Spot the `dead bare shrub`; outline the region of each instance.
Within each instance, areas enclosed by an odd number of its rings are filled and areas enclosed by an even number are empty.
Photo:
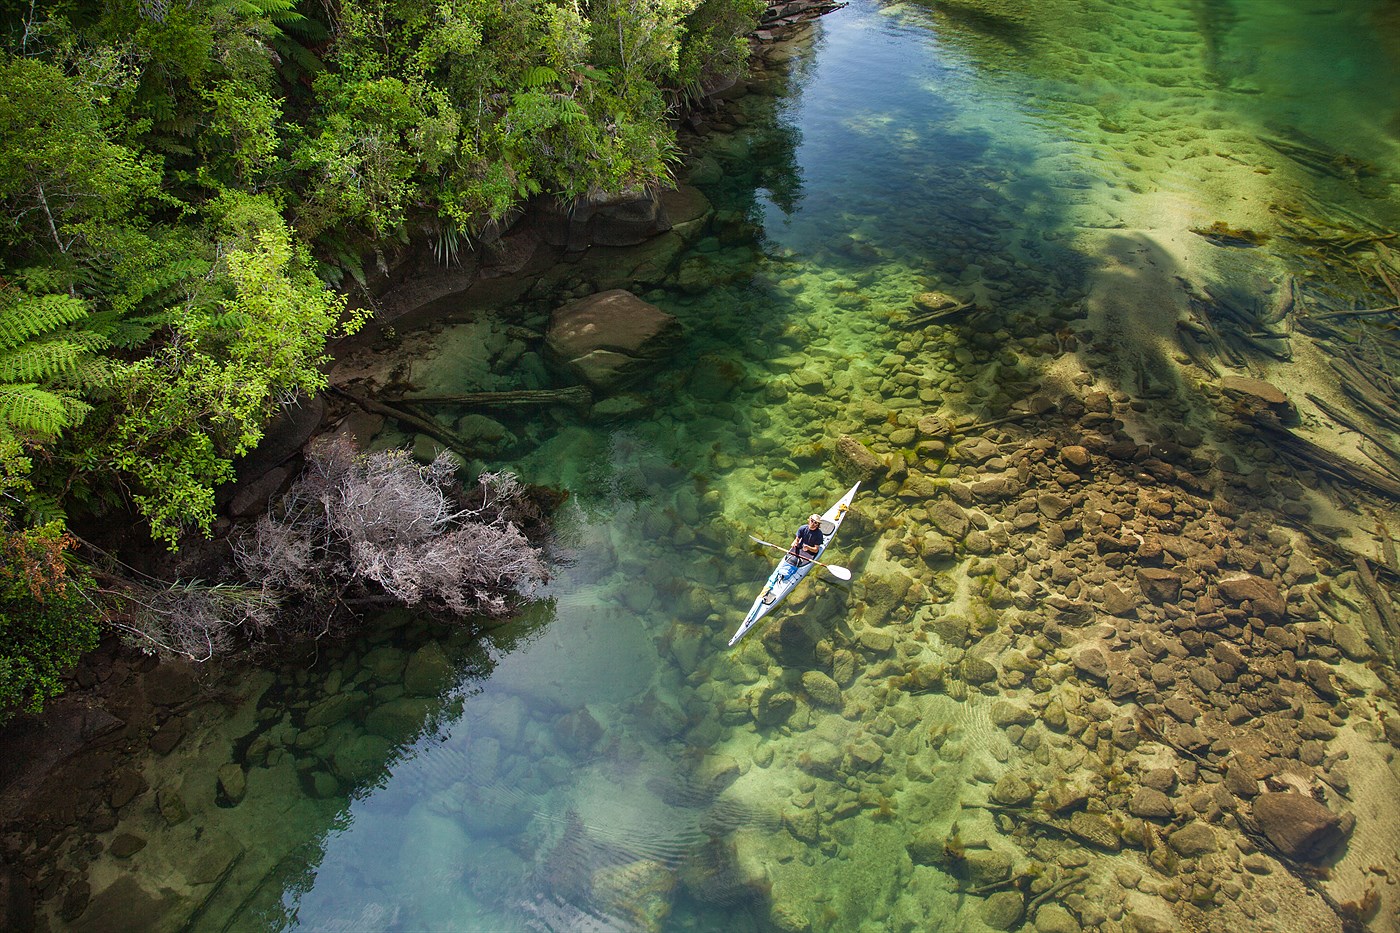
[[[237,585],[209,585],[197,581],[166,584],[139,582],[129,578],[100,591],[108,608],[107,620],[127,644],[148,654],[177,655],[199,662],[229,653],[238,643],[240,632],[251,638],[274,624],[277,607],[275,596],[269,591]]]
[[[453,456],[444,452],[426,467],[413,462],[406,451],[393,450],[361,455],[347,439],[340,437],[317,442],[308,451],[308,469],[281,501],[235,548],[235,557],[243,572],[269,592],[298,595],[313,603],[330,605],[354,591],[380,592],[407,606],[424,605],[459,615],[471,613],[502,614],[516,599],[529,598],[547,575],[538,553],[512,519],[521,505],[523,489],[511,474],[482,474],[476,490],[465,501],[453,496],[456,466]]]

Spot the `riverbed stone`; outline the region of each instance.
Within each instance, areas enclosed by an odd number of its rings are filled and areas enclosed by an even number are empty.
[[[970,523],[967,513],[955,503],[946,499],[939,499],[928,507],[929,522],[935,529],[952,539],[960,541],[966,536]]]
[[[1086,470],[1091,464],[1091,457],[1088,450],[1084,446],[1078,445],[1069,445],[1062,448],[1059,453],[1060,462],[1071,469],[1077,471]]]
[[[1267,621],[1281,621],[1287,616],[1286,603],[1276,584],[1271,581],[1252,575],[1221,579],[1217,585],[1221,596],[1229,604],[1243,608]]]
[[[1170,799],[1162,791],[1149,787],[1140,787],[1135,793],[1128,806],[1129,812],[1135,816],[1152,819],[1169,819],[1175,814]]]
[[[144,777],[132,770],[122,770],[115,776],[109,788],[108,799],[109,805],[115,809],[121,808],[147,790],[148,785]]]
[[[1071,816],[1068,828],[1071,834],[1091,844],[1115,853],[1121,849],[1122,842],[1117,832],[1109,822],[1102,816],[1084,811],[1076,811]]]
[[[1218,851],[1219,845],[1215,831],[1204,822],[1193,821],[1169,835],[1168,842],[1171,848],[1183,857],[1192,858]]]
[[[1101,598],[1106,612],[1113,616],[1126,618],[1135,615],[1137,604],[1137,597],[1121,589],[1110,581],[1104,584],[1101,591]]]
[[[1005,775],[994,785],[990,795],[992,801],[1003,806],[1014,807],[1025,805],[1034,797],[1035,792],[1033,787],[1020,775],[1013,772]]]
[[[1035,933],[1081,933],[1082,929],[1079,923],[1069,911],[1060,904],[1048,903],[1040,906],[1036,911],[1034,919]]]
[[[1150,601],[1159,605],[1175,601],[1180,594],[1182,579],[1180,575],[1168,569],[1157,567],[1140,567],[1137,572],[1138,584],[1144,596]]]
[[[1292,858],[1308,861],[1318,861],[1330,855],[1345,839],[1349,827],[1343,819],[1306,794],[1270,792],[1262,794],[1254,801],[1252,811],[1255,820],[1264,835],[1285,854]]]
[[[455,672],[451,662],[439,644],[434,640],[415,651],[410,658],[404,670],[404,689],[410,696],[425,697],[435,697],[451,683]]]
[[[219,794],[232,805],[236,805],[242,801],[246,793],[246,776],[242,767],[236,763],[230,762],[220,767],[217,774],[217,789]]]
[[[582,707],[561,717],[556,722],[553,730],[555,738],[561,747],[572,754],[579,755],[589,752],[603,735],[602,727],[586,707]]]
[[[834,680],[826,674],[819,671],[805,671],[802,676],[802,686],[815,705],[830,708],[839,708],[841,704],[841,693],[840,688]]]
[[[982,905],[980,911],[983,920],[987,926],[995,930],[1010,930],[1020,923],[1024,910],[1024,900],[1022,895],[1015,891],[999,891],[989,896]]]
[[[127,859],[147,846],[147,839],[131,833],[121,833],[113,838],[108,848],[108,852],[117,859]]]
[[[624,289],[613,289],[571,302],[554,310],[546,336],[546,352],[551,362],[597,390],[607,392],[633,384],[655,371],[677,346],[681,336],[681,324],[676,318]]]
[[[867,482],[884,471],[884,462],[858,440],[850,435],[842,435],[838,439],[832,455],[833,470],[843,483]]]

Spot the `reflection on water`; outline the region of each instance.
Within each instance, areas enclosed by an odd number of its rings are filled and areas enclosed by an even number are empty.
[[[480,642],[394,616],[368,641],[254,685],[234,715],[210,718],[208,740],[147,768],[153,791],[116,829],[147,841],[135,854],[99,857],[88,869],[95,900],[77,926],[164,898],[153,925],[199,929],[610,930],[977,930],[1338,929],[1348,909],[1378,931],[1395,926],[1365,901],[1395,866],[1394,772],[1386,764],[1381,717],[1385,631],[1361,620],[1366,581],[1327,548],[1360,508],[1308,488],[1216,407],[1215,378],[1318,357],[1284,325],[1295,301],[1320,301],[1335,283],[1306,276],[1319,260],[1298,233],[1304,216],[1395,228],[1400,157],[1382,116],[1400,110],[1398,66],[1373,31],[1383,3],[933,1],[925,4],[857,3],[823,21],[816,43],[732,108],[687,167],[715,210],[670,271],[636,279],[638,291],[685,323],[688,343],[675,366],[589,422],[567,412],[473,426],[525,480],[569,489],[547,601]],[[750,532],[777,541],[848,486],[830,466],[840,436],[857,438],[881,461],[830,555],[859,573],[850,588],[813,578],[735,651],[723,647],[772,562],[745,545]],[[414,375],[427,388],[538,387],[549,378],[519,326],[541,329],[547,305],[466,314],[435,334]],[[1243,829],[1258,795],[1295,786],[1339,809],[1369,800],[1323,902]],[[1329,689],[1346,718],[1274,683]],[[1215,225],[1267,235],[1263,246],[1190,232]],[[934,324],[934,291],[969,310]],[[1349,550],[1374,553],[1375,539],[1340,536]]]

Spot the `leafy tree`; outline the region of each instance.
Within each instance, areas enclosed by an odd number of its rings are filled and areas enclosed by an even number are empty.
[[[352,332],[364,318],[355,315],[341,321],[345,299],[327,290],[312,272],[308,254],[293,244],[290,232],[270,201],[262,196],[229,196],[223,204],[228,236],[210,288],[169,311],[169,339],[117,372],[112,417],[88,446],[98,457],[89,467],[113,471],[129,481],[133,501],[150,522],[153,534],[173,547],[187,526],[207,532],[214,517],[214,488],[233,477],[233,459],[252,450],[262,438],[265,424],[278,407],[324,388],[325,338],[339,326],[341,332]]]

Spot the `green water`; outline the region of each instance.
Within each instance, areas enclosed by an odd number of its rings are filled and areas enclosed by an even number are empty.
[[[893,546],[925,526],[928,514],[889,481],[868,486],[827,557],[858,572],[849,588],[813,576],[775,617],[773,632],[724,649],[773,559],[746,546],[749,532],[777,542],[844,491],[827,458],[841,433],[876,439],[875,449],[919,463],[911,441],[887,430],[929,413],[966,422],[999,418],[1042,388],[1065,353],[1092,340],[1108,342],[1099,375],[1130,395],[1144,388],[1132,365],[1168,367],[1173,353],[1156,339],[1178,311],[1171,298],[1153,299],[1177,277],[1245,290],[1310,260],[1281,239],[1260,250],[1221,250],[1188,230],[1217,222],[1272,231],[1278,206],[1336,205],[1392,229],[1400,223],[1400,31],[1394,6],[1365,0],[1002,3],[1015,16],[989,19],[981,3],[883,4],[860,0],[825,19],[792,62],[733,105],[740,124],[707,140],[688,166],[717,213],[674,275],[641,293],[682,320],[688,337],[674,365],[636,393],[641,415],[604,424],[563,414],[512,423],[497,466],[570,492],[553,550],[560,563],[541,604],[483,641],[428,630],[406,616],[373,639],[322,655],[313,667],[246,681],[247,702],[201,721],[200,740],[144,767],[152,787],[180,790],[193,817],[170,827],[152,805],[122,817],[149,844],[129,860],[100,856],[88,868],[94,893],[133,879],[164,909],[152,923],[230,930],[984,930],[990,922],[975,878],[909,859],[909,846],[928,831],[1021,865],[1030,856],[977,803],[1011,769],[1074,778],[1085,756],[995,724],[992,696],[949,677],[930,690],[893,689],[895,674],[951,670],[965,656],[935,633],[954,614],[993,631],[987,652],[1012,640],[996,633],[996,612],[968,596],[993,577],[934,571]],[[1145,888],[1142,867],[1096,860],[1091,898],[1068,901],[1085,928],[1115,929]],[[972,329],[904,328],[913,295],[935,289],[990,309]],[[481,347],[541,307],[465,311],[438,339]],[[1310,139],[1371,168],[1319,174],[1266,141]],[[247,794],[236,807],[212,793],[214,770],[231,761],[247,772]],[[842,705],[823,708],[802,678],[809,669],[832,673]],[[478,371],[466,389],[507,388],[522,370]],[[1028,582],[997,578],[1010,605],[1034,607]],[[1263,915],[1255,928],[1289,930],[1306,918]],[[1101,332],[1069,338],[1090,319]]]

